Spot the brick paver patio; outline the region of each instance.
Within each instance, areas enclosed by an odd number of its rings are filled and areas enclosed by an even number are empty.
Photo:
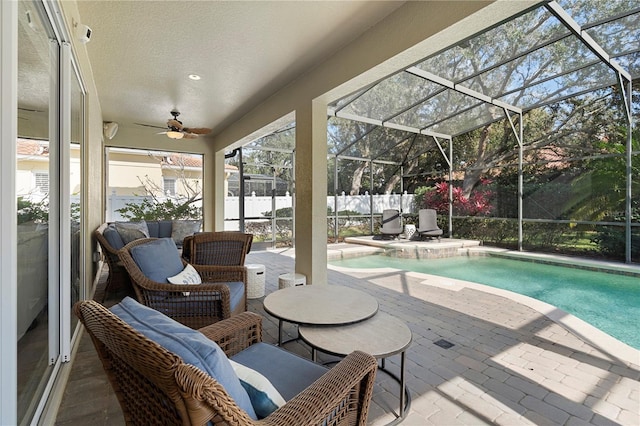
[[[551,320],[539,312],[516,301],[471,287],[455,285],[431,276],[393,271],[364,272],[328,269],[329,284],[349,286],[365,291],[378,299],[381,310],[404,320],[413,332],[413,342],[407,352],[406,378],[412,401],[403,425],[459,425],[492,424],[517,425],[527,424],[546,425],[640,425],[640,351],[615,352],[614,347],[601,347],[581,330],[570,329]],[[123,424],[119,408],[88,339],[84,337],[56,424],[60,425],[101,424]],[[369,425],[382,425],[394,420],[397,413],[399,385],[387,375],[379,372],[369,418]],[[248,254],[247,263],[266,264],[266,295],[278,289],[278,274],[293,272],[294,262],[287,252],[257,251]],[[264,312],[261,299],[250,300],[249,309],[264,316],[264,341],[277,343],[277,321]],[[287,349],[309,357],[309,349],[301,342],[287,344]],[[399,373],[399,355],[387,359],[387,368]],[[447,350],[435,344],[440,339],[454,344]],[[295,326],[287,325],[284,330],[292,337],[296,334]],[[328,356],[320,356],[323,361],[333,360]]]

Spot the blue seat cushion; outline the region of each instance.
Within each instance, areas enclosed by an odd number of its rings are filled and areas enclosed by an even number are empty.
[[[174,242],[171,238],[162,238],[131,248],[130,252],[132,257],[144,275],[153,281],[163,283],[168,283],[167,278],[177,275],[183,270],[183,266],[179,252]]]
[[[231,357],[232,360],[257,371],[268,379],[271,384],[275,387],[285,400],[290,400],[305,389],[328,371],[326,367],[272,345],[264,343],[257,343]]]
[[[180,302],[180,315],[186,317],[197,315],[199,312],[211,310],[206,305],[216,302],[206,294],[201,292],[190,292],[189,296],[183,293],[180,293],[171,295],[171,297],[185,297],[186,299]],[[244,290],[244,282],[228,282],[226,283],[220,283],[229,287],[230,293],[230,306],[231,312],[235,310],[243,300]],[[152,300],[165,301],[169,293],[165,292],[155,292],[156,294],[152,295]],[[175,318],[177,314],[174,310],[171,316]]]
[[[139,303],[130,297],[127,297],[109,310],[146,337],[162,346],[169,351],[179,356],[184,362],[195,366],[208,374],[221,384],[240,408],[246,411],[253,419],[257,419],[249,397],[233,369],[223,350],[213,341],[208,339],[201,333],[183,325],[157,311]]]

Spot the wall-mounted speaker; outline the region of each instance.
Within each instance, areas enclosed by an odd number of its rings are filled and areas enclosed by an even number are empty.
[[[114,122],[104,122],[103,125],[103,131],[104,137],[110,140],[116,135],[118,128],[118,123]]]

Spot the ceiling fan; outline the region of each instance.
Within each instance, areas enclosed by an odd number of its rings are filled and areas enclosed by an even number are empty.
[[[212,130],[209,128],[190,128],[184,127],[182,122],[178,120],[178,116],[181,115],[179,111],[174,110],[170,112],[173,117],[167,121],[167,130],[158,134],[166,134],[169,138],[176,139],[180,139],[184,138],[189,139],[194,139],[201,135],[210,133]]]

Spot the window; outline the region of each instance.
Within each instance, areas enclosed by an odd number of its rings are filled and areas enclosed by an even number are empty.
[[[183,218],[202,219],[202,192],[203,156],[199,154],[153,151],[125,148],[108,147],[107,152],[108,175],[106,207],[106,221],[130,220],[139,213],[149,220],[160,220],[167,216],[179,215]],[[164,207],[157,205],[162,203]]]
[[[175,179],[167,178],[163,178],[163,187],[165,195],[170,196],[174,196],[176,193],[176,181]]]
[[[49,176],[48,172],[34,172],[35,184],[35,189],[39,192],[43,194],[48,194],[49,190]]]

